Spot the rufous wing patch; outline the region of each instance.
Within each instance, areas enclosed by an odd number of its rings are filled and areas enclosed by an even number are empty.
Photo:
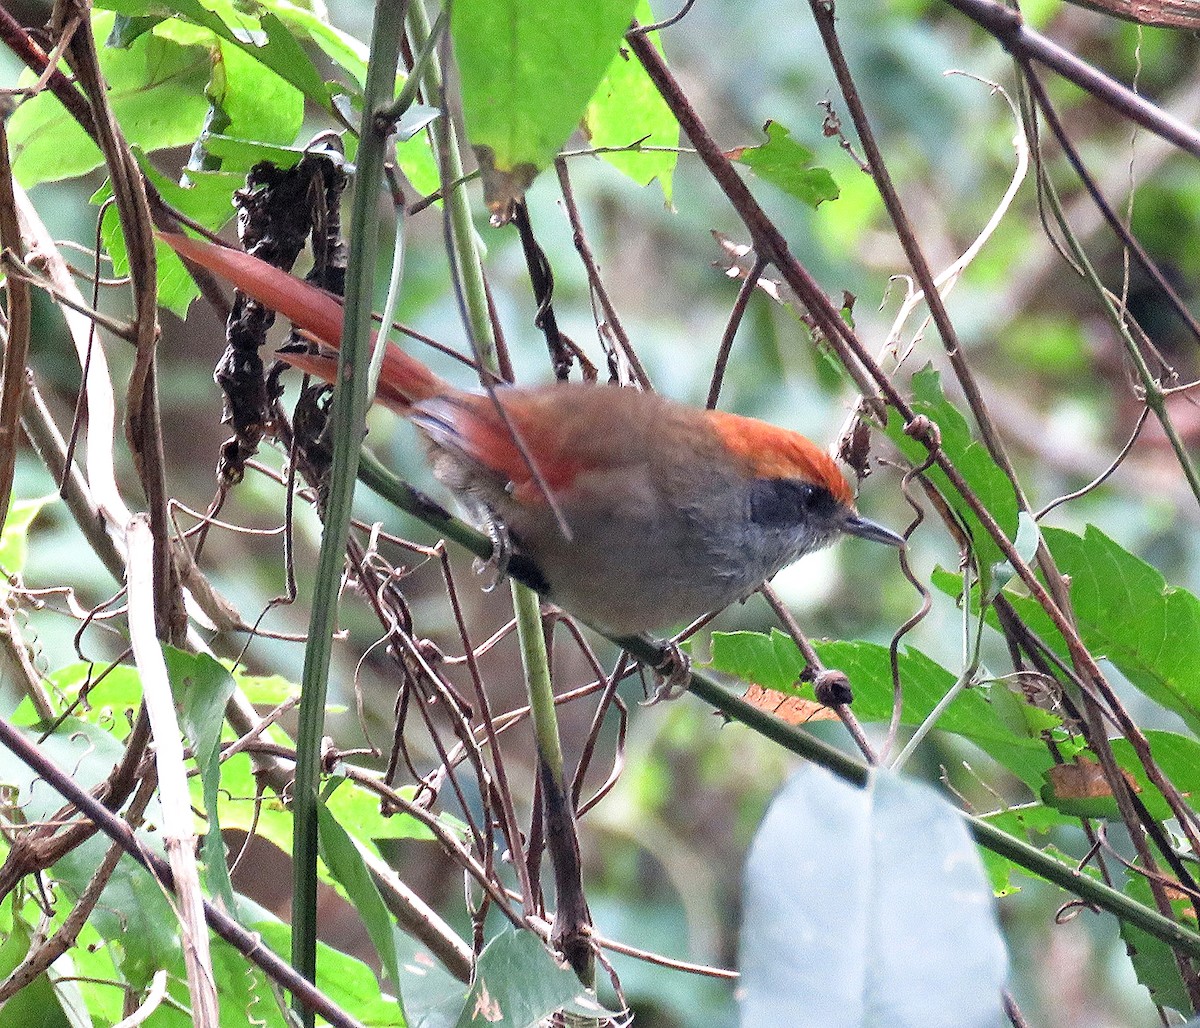
[[[457,451],[490,472],[510,483],[514,498],[527,503],[546,502],[538,477],[552,493],[559,494],[569,489],[582,469],[579,460],[563,456],[560,436],[554,425],[539,422],[518,394],[501,395],[507,418],[501,416],[492,397],[485,394],[456,393],[434,398],[416,408],[413,420],[438,444]],[[531,463],[537,470],[536,476],[531,469]],[[514,434],[522,441],[518,446]]]

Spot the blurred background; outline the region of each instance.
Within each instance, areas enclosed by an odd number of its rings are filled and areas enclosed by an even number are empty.
[[[735,964],[741,866],[754,829],[795,761],[770,744],[723,723],[692,698],[640,709],[641,685],[630,679],[621,692],[632,707],[620,784],[581,824],[589,903],[602,934],[671,956],[728,967]],[[1116,337],[1040,230],[1031,179],[949,300],[949,308],[1036,509],[1100,475],[1124,444],[1140,412]],[[905,262],[868,177],[823,129],[825,100],[845,116],[812,21],[803,7],[764,0],[706,1],[663,37],[668,60],[715,137],[728,148],[759,143],[767,119],[781,123],[834,175],[842,195],[814,211],[762,183],[751,183],[797,255],[834,299],[853,293],[855,326],[872,349],[880,349],[903,292]],[[990,218],[1014,171],[1012,112],[982,79],[1012,87],[1011,65],[996,43],[938,2],[895,0],[837,7],[843,43],[893,175],[934,269],[954,261]],[[739,223],[697,160],[681,155],[669,203],[656,183],[642,190],[594,157],[570,160],[572,183],[604,281],[657,388],[673,397],[701,404],[738,283],[723,275],[713,230],[745,243]],[[1133,974],[1111,918],[1085,912],[1058,925],[1054,914],[1068,896],[1024,878],[999,904],[1014,968],[1012,991],[1031,1023],[1076,1028],[1159,1025],[1159,1016]],[[1200,268],[1200,167],[1046,76],[1070,131],[1113,205],[1130,212],[1135,233],[1194,310]],[[803,432],[824,445],[835,440],[855,397],[792,313],[759,293],[752,301],[737,338],[720,405]],[[1056,510],[1048,522],[1074,530],[1093,523],[1159,568],[1172,584],[1200,591],[1199,519],[1169,450],[1151,421],[1127,462],[1101,489]],[[222,326],[200,302],[186,324],[165,313],[160,376],[173,495],[201,511],[213,500],[216,453],[227,435],[211,370],[224,345]],[[782,572],[775,584],[810,636],[886,641],[920,603],[891,556],[853,540]],[[1034,26],[1193,124],[1200,113],[1200,46],[1185,33],[1144,29],[1053,0],[1024,9]],[[389,660],[369,648],[380,632],[365,604],[348,594],[332,683],[344,708],[328,725],[341,747],[390,746],[396,688]],[[731,987],[613,955],[624,988],[644,1028],[737,1023]],[[551,376],[515,230],[489,228],[480,203],[477,223],[497,308],[522,382]],[[554,177],[544,174],[528,193],[531,220],[554,269],[559,325],[603,368],[589,294]],[[447,278],[439,215],[432,209],[411,220],[400,319],[454,346],[464,341]],[[213,530],[203,568],[249,622],[284,588],[280,536]],[[109,598],[114,588],[60,504],[40,515],[25,577],[30,588],[70,582],[85,607]],[[915,772],[947,783],[982,806],[1026,799],[1017,783],[989,798],[998,776],[986,757],[961,740],[936,737]],[[69,424],[80,375],[57,310],[38,295],[35,369],[62,426]],[[405,880],[465,932],[461,875],[432,843],[404,841],[388,851]],[[97,175],[33,188],[32,199],[56,237],[92,246],[97,210],[86,202],[103,180]],[[1122,290],[1122,254],[1051,146],[1046,157],[1079,234],[1110,289]],[[419,634],[458,651],[437,565],[415,561],[403,585]],[[1197,354],[1137,274],[1128,283],[1129,305],[1184,381],[1196,377]],[[376,411],[367,444],[406,478],[439,497],[411,429]],[[272,530],[282,523],[283,490],[253,473],[231,495],[221,518],[241,526]],[[272,610],[263,626],[281,632],[304,632],[317,539],[315,516],[297,508],[299,603]],[[27,619],[45,671],[76,659],[75,623],[55,597]],[[477,643],[509,618],[507,589],[482,594],[466,557],[452,556]],[[961,620],[950,599],[935,595],[933,612],[906,641],[953,666],[958,660]],[[862,486],[863,513],[900,531],[910,519],[895,468],[881,467]],[[483,659],[496,711],[521,705],[524,696],[515,641],[508,638]],[[300,678],[302,645],[255,639],[244,657],[251,671]],[[277,905],[281,854],[264,850],[242,864],[239,887]],[[958,552],[932,526],[915,536],[914,567],[923,578],[937,564],[954,570]],[[369,960],[371,948],[355,918],[330,898],[326,939]],[[357,514],[425,544],[436,538],[363,490]],[[520,728],[507,737],[514,784],[527,815],[532,777],[531,739]],[[725,612],[709,627],[767,629],[774,619],[760,596]],[[27,451],[18,465],[17,496],[40,497],[56,487]],[[124,645],[99,623],[82,634],[78,650],[87,659],[112,659]],[[369,5],[331,0],[332,20],[361,39],[369,33]],[[932,328],[899,373],[899,383],[928,362],[943,368],[940,344]],[[576,754],[591,712],[569,705],[562,714],[565,751]],[[588,668],[563,644],[558,665],[560,691],[589,681]],[[1180,396],[1171,412],[1190,447],[1200,435],[1200,410]],[[1131,689],[1123,696],[1141,725],[1176,728]],[[189,155],[185,150],[155,154],[156,166],[176,177]],[[110,341],[114,380],[124,382],[131,354]],[[603,779],[616,741],[610,723],[593,778]],[[994,637],[984,661],[999,675],[1010,669]],[[10,53],[0,50],[0,76],[10,85],[20,71]],[[381,252],[390,253],[392,214],[380,209]],[[37,5],[9,4],[29,24],[46,16]],[[1054,844],[1082,856],[1083,838],[1065,832]],[[812,730],[843,746],[843,730],[826,724]],[[413,735],[413,756],[433,761],[426,739]],[[241,639],[215,640],[219,653],[236,656]],[[329,126],[313,117],[300,141]],[[887,441],[875,441],[874,457],[891,457]],[[129,469],[122,488],[138,495]]]

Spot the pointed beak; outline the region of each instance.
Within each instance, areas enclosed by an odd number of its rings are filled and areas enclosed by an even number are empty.
[[[855,514],[847,518],[842,525],[842,529],[845,533],[869,540],[900,548],[906,547],[906,541],[903,537],[883,526]]]

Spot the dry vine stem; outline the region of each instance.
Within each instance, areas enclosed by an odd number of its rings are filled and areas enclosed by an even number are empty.
[[[446,572],[446,585],[462,643],[465,665],[470,677],[478,723],[466,709],[443,671],[429,657],[429,650],[410,633],[393,594],[396,578],[402,573],[362,552],[355,554],[357,576],[402,664],[415,670],[411,692],[441,761],[437,786],[447,780],[462,800],[469,794],[471,784],[460,781],[455,771],[462,766],[464,774],[475,773],[484,805],[483,817],[471,819],[471,846],[446,847],[477,876],[482,888],[496,885],[497,871],[493,859],[493,822],[498,822],[519,869],[520,899],[527,913],[539,904],[536,863],[541,841],[531,842],[524,853],[506,770],[499,749],[499,733],[510,722],[504,715],[494,718],[489,707],[479,656],[488,644],[477,648],[472,644],[452,580]],[[629,36],[629,46],[644,63],[689,133],[699,152],[745,222],[754,242],[754,263],[732,312],[721,348],[722,362],[732,342],[758,273],[773,265],[783,275],[787,287],[800,296],[820,330],[825,333],[862,390],[866,407],[876,415],[881,409],[877,401],[883,397],[913,425],[917,421],[876,361],[872,360],[820,292],[807,272],[794,260],[774,225],[769,222],[693,113],[669,72],[655,55],[642,28]],[[152,291],[153,268],[142,264],[134,281],[136,316],[132,326],[137,342],[137,365],[129,396],[131,411],[131,445],[137,457],[150,502],[151,560],[145,565],[155,572],[151,584],[155,592],[148,609],[162,618],[161,635],[175,637],[178,592],[167,560],[166,536],[157,531],[166,493],[160,478],[161,452],[156,450],[157,413],[154,409],[154,381],[153,348],[155,331],[152,312],[146,310],[145,299]],[[1076,676],[1083,685],[1093,722],[1089,727],[1089,737],[1103,735],[1102,717],[1109,716],[1130,734],[1139,755],[1153,780],[1156,766],[1145,744],[1131,724],[1072,626],[1069,596],[1046,554],[1041,554],[1041,566],[1047,585],[1041,585],[1032,568],[1016,556],[1014,549],[977,498],[969,491],[948,458],[933,441],[928,444],[930,459],[936,461],[1010,560],[1022,581],[1046,610],[1069,643]],[[101,96],[97,95],[90,43],[86,40],[70,47],[72,60],[92,104],[84,108],[86,119],[101,138],[116,185],[124,201],[122,220],[133,234],[135,247],[145,236],[144,197],[137,194],[139,175],[114,128]],[[915,276],[926,294],[952,362],[962,355],[941,306],[938,291],[951,268],[934,279],[906,225],[903,211],[893,190],[888,196],[888,211],[897,219],[897,228],[909,252]],[[617,340],[622,358],[636,374],[640,369],[605,290],[575,212],[564,164],[560,162],[560,181],[576,235],[576,245],[587,268],[596,300],[605,317],[601,332],[610,330]],[[955,363],[955,368],[984,436],[998,464],[1008,470],[1004,452],[967,366]],[[238,712],[231,708],[230,722],[242,717],[237,729],[244,734],[238,746],[254,750],[260,761],[266,754],[287,761],[289,752],[252,744],[264,727],[244,705]],[[589,756],[605,712],[625,667],[623,663],[606,679],[595,662],[596,686],[604,694],[594,719],[585,754]],[[831,8],[820,4],[817,15],[849,99],[855,95],[834,37]],[[872,141],[860,108],[851,103],[855,121],[868,153],[868,164],[887,192],[886,168]],[[474,954],[456,938],[447,961],[457,973],[467,974]],[[47,86],[66,89],[78,98],[82,96],[67,82],[57,82],[53,59],[40,55]],[[437,709],[449,709],[456,741],[449,747],[440,735],[446,728],[430,710],[435,700]],[[521,923],[508,894],[498,891],[489,893],[490,899]],[[112,503],[101,497],[96,505],[111,516],[123,507],[113,485]],[[1101,742],[1096,742],[1107,773],[1120,775]],[[582,767],[573,785],[572,803],[579,808],[583,774]],[[1139,816],[1125,796],[1122,812],[1134,827]],[[453,186],[464,180],[449,164],[442,170]],[[426,914],[411,897],[405,910],[419,918]],[[94,495],[105,491],[99,475],[91,476]],[[897,330],[919,297],[914,297],[897,319]],[[1186,807],[1181,807],[1183,828],[1191,834],[1191,822]],[[712,396],[714,403],[720,382],[720,366],[714,372]],[[143,636],[139,661],[154,646]],[[103,407],[98,391],[92,406],[94,416]],[[1169,801],[1182,803],[1176,792],[1163,789]],[[798,644],[805,649],[803,633],[793,628]],[[79,31],[86,34],[88,28],[77,16],[70,24],[84,26]],[[393,883],[393,893],[403,895],[403,883]],[[1008,194],[1010,198],[1022,173],[1019,169]],[[146,596],[145,582],[138,584],[137,596]],[[144,607],[135,619],[147,626]],[[160,721],[155,727],[156,739],[165,732]],[[88,427],[104,430],[99,418]],[[483,910],[477,919],[481,938]],[[285,775],[287,769],[276,766],[276,774]],[[616,777],[617,766],[602,790]],[[1013,476],[1013,485],[1019,496],[1020,488]],[[991,219],[994,225],[1004,206]],[[92,373],[89,369],[89,393],[92,388]],[[106,462],[111,470],[111,448]],[[1100,697],[1104,702],[1095,703],[1091,697]],[[859,742],[870,755],[864,739]],[[120,532],[126,519],[119,518]],[[59,40],[65,45],[66,31]],[[0,11],[0,28],[5,24]],[[119,531],[114,535],[124,543]],[[89,462],[93,448],[88,446]],[[688,4],[678,16],[686,14]]]

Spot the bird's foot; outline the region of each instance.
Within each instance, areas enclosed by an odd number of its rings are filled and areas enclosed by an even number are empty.
[[[503,522],[490,515],[483,518],[483,526],[492,544],[492,553],[486,560],[477,557],[472,566],[476,573],[487,576],[482,587],[484,592],[491,592],[506,577],[509,563],[513,553],[511,536]]]
[[[665,644],[662,660],[652,668],[657,684],[654,694],[647,700],[643,702],[642,706],[652,706],[664,701],[676,700],[687,692],[690,681],[690,659],[676,642],[669,642]]]

